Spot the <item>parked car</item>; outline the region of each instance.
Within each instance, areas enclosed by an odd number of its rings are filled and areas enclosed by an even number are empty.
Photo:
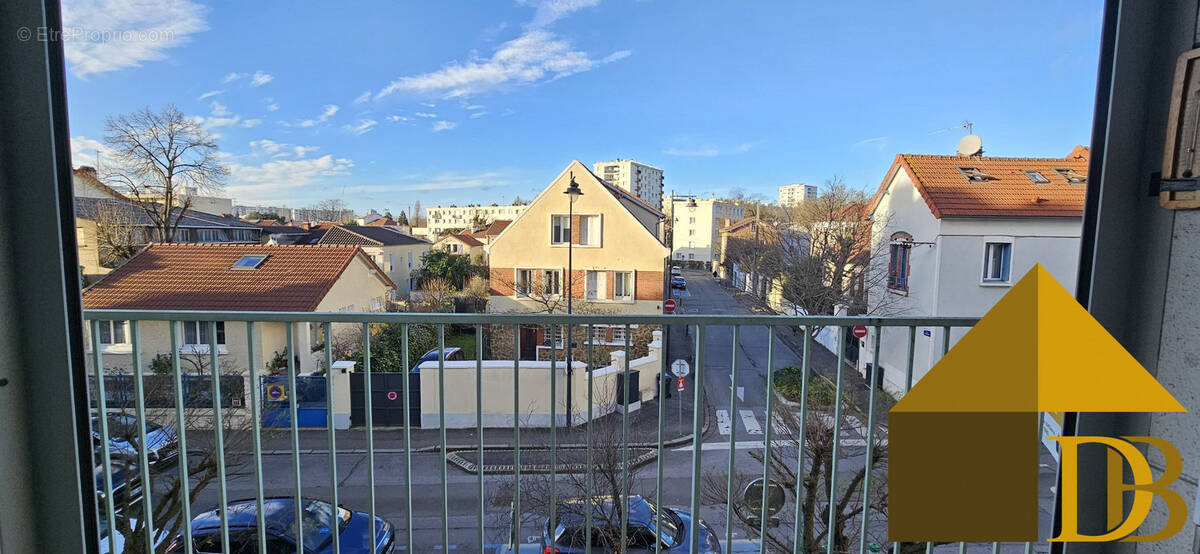
[[[115,510],[120,511],[124,506],[136,504],[142,498],[142,489],[139,471],[136,464],[121,459],[111,460],[110,466],[113,500]],[[106,492],[103,467],[98,461],[94,468],[96,492],[102,512],[106,510]]]
[[[411,373],[419,373],[419,368],[422,363],[432,361],[438,361],[438,349],[435,348],[430,350],[421,356],[411,369]],[[460,361],[465,360],[465,355],[459,347],[446,347],[444,359],[447,361]]]
[[[671,280],[671,288],[676,289],[685,289],[687,288],[685,279],[681,276],[674,276]]]
[[[694,538],[698,543],[698,552],[706,554],[720,554],[721,550],[717,536],[713,529],[702,520],[698,521],[697,537],[689,537],[692,515],[684,510],[661,507],[661,532],[655,533],[655,519],[659,508],[641,496],[628,497],[629,506],[627,537],[627,552],[654,552],[656,541],[661,540],[661,552],[689,552]],[[589,540],[586,531],[586,509],[593,510],[593,525],[590,539],[592,552],[596,554],[616,552],[615,544],[619,542],[620,528],[607,527],[607,522],[619,521],[611,499],[590,501],[577,498],[564,501],[558,511],[556,528],[551,531],[548,519],[543,531],[542,547],[546,553],[577,554],[586,552]]]
[[[136,415],[121,413],[109,413],[107,422],[109,435],[108,444],[111,457],[137,463],[139,455],[137,444],[139,438]],[[148,460],[152,468],[172,462],[178,457],[178,435],[173,427],[161,425],[147,420],[145,426]],[[99,419],[93,411],[91,425],[95,449],[99,452],[102,439]]]
[[[682,269],[678,266],[671,266],[670,272],[672,276],[678,276],[682,274]]]
[[[302,498],[303,512],[301,524],[295,525],[295,499],[291,497],[273,497],[264,499],[264,518],[267,524],[266,534],[267,552],[295,552],[298,541],[298,532],[303,538],[304,552],[316,554],[332,552],[332,533],[338,533],[340,552],[348,554],[367,553],[389,553],[394,550],[394,526],[379,516],[372,522],[368,513],[356,512],[315,499]],[[190,523],[195,553],[257,552],[258,537],[256,500],[249,499],[231,502],[226,508],[230,545],[221,545],[221,523],[219,509],[213,509],[195,516]],[[167,548],[167,552],[185,552],[182,534]],[[371,524],[375,526],[377,541],[374,546],[370,543]],[[336,521],[336,530],[330,528],[330,521]]]

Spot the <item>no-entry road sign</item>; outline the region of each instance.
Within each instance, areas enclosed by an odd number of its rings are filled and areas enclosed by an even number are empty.
[[[674,313],[677,306],[677,302],[673,299],[668,299],[664,301],[663,305],[665,313]]]
[[[684,391],[685,389],[685,385],[686,381],[685,377],[678,377],[677,380],[677,391]]]
[[[854,337],[861,338],[865,338],[868,333],[867,326],[859,325],[854,327],[852,332]]]

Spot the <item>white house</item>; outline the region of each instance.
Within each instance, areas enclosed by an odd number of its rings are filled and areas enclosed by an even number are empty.
[[[982,317],[1034,264],[1040,263],[1069,291],[1075,290],[1089,149],[1078,145],[1066,158],[1013,158],[898,154],[867,210],[880,248],[888,248],[888,279],[869,291],[869,304],[878,315]],[[883,328],[880,356],[884,388],[895,393],[905,390],[908,328]],[[917,328],[913,370],[914,384],[942,357],[943,328]],[[878,340],[873,331],[860,344],[859,368],[865,374]],[[965,328],[951,329],[951,345],[967,332]]]

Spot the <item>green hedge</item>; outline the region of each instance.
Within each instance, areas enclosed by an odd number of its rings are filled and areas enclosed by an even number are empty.
[[[803,374],[801,369],[796,367],[786,367],[775,372],[774,381],[775,390],[788,400],[795,402],[800,402],[803,382]],[[809,380],[808,392],[809,406],[818,409],[831,407],[835,398],[836,385],[826,377],[820,376],[811,376]],[[849,402],[851,397],[843,390],[843,399]]]

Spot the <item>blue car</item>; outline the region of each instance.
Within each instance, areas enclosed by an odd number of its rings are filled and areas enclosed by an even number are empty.
[[[137,417],[131,414],[112,413],[108,414],[108,444],[111,457],[137,463],[139,455],[137,444],[139,439]],[[170,463],[178,458],[178,436],[174,428],[147,421],[145,427],[148,460],[151,468]],[[102,441],[99,418],[93,413],[91,424],[95,451],[100,452],[100,441]]]
[[[676,289],[686,289],[686,283],[685,279],[681,276],[674,276],[671,280],[671,288]]]
[[[662,507],[661,532],[655,532],[655,522],[659,507],[637,495],[628,497],[629,509],[626,547],[622,552],[655,552],[656,541],[661,541],[661,552],[689,552],[694,540],[698,543],[697,551],[703,554],[720,554],[721,550],[716,534],[712,528],[702,520],[697,521],[697,537],[689,536],[692,517],[688,511]],[[548,520],[543,531],[542,547],[546,553],[565,554],[580,554],[586,552],[589,539],[586,532],[586,509],[593,509],[591,541],[591,551],[597,554],[617,552],[620,533],[619,524],[610,527],[609,522],[619,522],[620,519],[610,498],[597,498],[589,503],[586,499],[569,499],[560,505],[555,530],[551,531]]]
[[[419,368],[422,363],[434,361],[438,361],[438,349],[434,348],[423,354],[411,369],[411,373],[419,373]],[[465,356],[460,348],[456,347],[446,347],[444,359],[447,361],[460,361],[465,360]]]
[[[291,497],[265,498],[263,507],[266,526],[266,552],[295,552],[299,534],[303,537],[304,553],[317,554],[333,552],[332,533],[338,533],[340,552],[348,554],[373,553],[389,553],[393,551],[395,534],[392,524],[377,516],[373,523],[367,513],[353,512],[320,500],[302,498],[303,512],[301,525],[295,525],[295,499]],[[258,551],[257,507],[255,499],[233,501],[226,507],[230,545],[221,545],[221,525],[219,508],[196,515],[190,523],[193,537],[193,551],[197,553],[249,553]],[[182,535],[168,547],[167,552],[185,552]],[[369,537],[372,524],[376,529],[377,543],[372,545]],[[331,527],[331,521],[336,521],[336,530]]]

